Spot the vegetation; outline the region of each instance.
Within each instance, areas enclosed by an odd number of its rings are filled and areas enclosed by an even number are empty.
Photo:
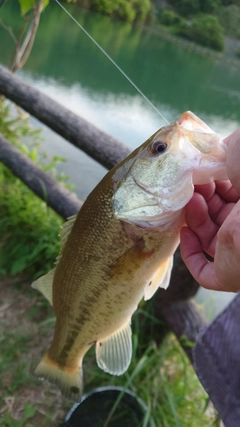
[[[76,3],[85,7],[87,7],[96,11],[102,13],[112,16],[116,16],[126,21],[131,22],[145,22],[150,14],[152,6],[150,0],[76,0]]]
[[[225,34],[229,35],[231,37],[238,39],[240,39],[240,1],[239,3],[239,7],[237,4],[233,4],[226,7],[223,6],[218,9],[217,13],[219,20],[220,23],[224,29]]]
[[[63,221],[57,214],[47,207],[47,204],[32,193],[19,179],[15,177],[7,167],[0,163],[0,185],[1,193],[0,216],[0,233],[1,237],[0,254],[0,275],[14,275],[22,272],[35,276],[37,273],[41,274],[51,269],[59,250],[59,242],[57,237],[59,232],[59,228]],[[56,156],[48,163],[44,153],[39,153],[39,149],[38,144],[40,140],[40,136],[39,131],[34,130],[30,125],[27,117],[20,117],[16,112],[13,116],[10,110],[14,107],[5,100],[0,100],[0,132],[4,136],[33,161],[56,178],[56,164],[63,160],[60,157]],[[63,184],[66,180],[64,176],[60,176],[59,179]],[[25,144],[21,143],[24,139]],[[44,166],[41,165],[45,162]]]
[[[179,30],[179,34],[202,45],[221,51],[224,49],[224,39],[223,30],[216,16],[208,15],[202,14],[204,15],[199,15],[195,17],[192,21],[190,25],[184,23]]]
[[[170,0],[170,2],[175,8],[178,12],[180,14],[183,16],[189,16],[193,15],[197,13],[206,13],[208,14],[215,13],[220,6],[227,6],[233,3],[238,3],[238,1],[230,0]]]
[[[163,9],[160,7],[158,10],[158,16],[157,20],[161,27],[165,27],[167,31],[175,35],[179,35],[197,43],[219,51],[224,51],[224,36],[228,35],[236,38],[240,38],[239,24],[240,16],[240,1],[226,0],[171,0],[168,7]]]
[[[239,22],[240,18],[240,0],[170,0],[167,7],[162,7],[162,3],[155,0],[74,0],[80,5],[114,17],[115,16],[129,22],[144,22],[149,21],[152,25],[156,24],[160,24],[161,28],[175,35],[179,35],[197,43],[219,51],[224,50],[224,35],[229,35],[236,38],[240,38]],[[157,13],[157,21],[153,12]]]

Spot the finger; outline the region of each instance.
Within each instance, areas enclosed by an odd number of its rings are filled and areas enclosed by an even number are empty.
[[[239,128],[233,132],[233,133],[228,136],[223,140],[226,145],[228,146],[236,141],[239,141],[240,139],[240,128]]]
[[[208,212],[210,217],[212,221],[220,227],[223,223],[232,210],[235,205],[235,203],[226,203],[218,194],[214,194],[212,198],[208,201]]]
[[[216,192],[224,201],[228,202],[232,202],[236,203],[239,199],[239,195],[237,191],[235,189],[232,184],[229,180],[226,180],[222,181],[217,181],[216,184]]]
[[[219,229],[218,234],[218,238],[219,242],[222,246],[228,250],[234,248],[239,255],[239,262],[240,260],[240,201],[237,202],[239,203],[234,204],[234,206],[231,211],[222,225]]]
[[[181,256],[188,269],[196,281],[203,287],[207,289],[216,290],[224,290],[221,286],[217,279],[213,262],[209,262],[204,255],[202,251],[201,243],[196,235],[187,227],[182,227],[180,234],[180,248]]]
[[[216,234],[219,228],[219,226],[210,218],[208,210],[208,206],[203,196],[195,192],[192,198],[186,207],[185,214],[186,224],[192,231],[197,236],[201,246],[209,255],[213,256],[215,251],[216,238]]]
[[[239,196],[236,191],[233,187],[229,180],[219,181],[217,182],[199,186],[195,186],[195,191],[203,196],[206,201],[208,205],[208,211],[211,218],[217,225],[221,226],[223,222],[231,211],[235,203],[239,200]],[[231,201],[232,204],[228,206]]]
[[[212,197],[215,192],[215,186],[216,188],[215,182],[211,182],[211,183],[199,185],[195,185],[194,187],[194,191],[200,194],[208,201]]]

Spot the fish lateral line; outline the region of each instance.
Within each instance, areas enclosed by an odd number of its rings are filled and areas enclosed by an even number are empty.
[[[54,0],[64,11],[76,24],[90,39],[100,50],[108,59],[118,70],[128,81],[143,98],[154,110],[166,123],[167,124],[169,124],[169,122],[165,117],[156,107],[149,99],[133,81],[124,71],[113,59],[103,48],[91,35],[73,16],[58,0]]]

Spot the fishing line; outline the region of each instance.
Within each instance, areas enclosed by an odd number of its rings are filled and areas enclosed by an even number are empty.
[[[168,120],[162,114],[138,87],[131,79],[121,68],[111,57],[88,32],[68,11],[58,0],[55,0],[56,2],[65,12],[79,27],[90,39],[101,51],[109,60],[129,82],[145,100],[166,123],[169,124]]]

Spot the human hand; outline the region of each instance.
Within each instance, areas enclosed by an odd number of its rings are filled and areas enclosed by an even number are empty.
[[[228,146],[227,155],[227,172],[231,181],[224,181],[195,187],[195,193],[186,208],[186,221],[187,227],[183,227],[181,231],[181,240],[180,247],[183,260],[196,281],[202,286],[209,289],[236,292],[240,290],[240,129],[228,137],[225,141]],[[215,258],[213,262],[209,262],[203,251]]]

